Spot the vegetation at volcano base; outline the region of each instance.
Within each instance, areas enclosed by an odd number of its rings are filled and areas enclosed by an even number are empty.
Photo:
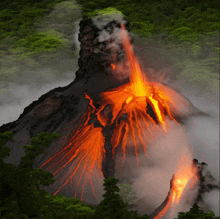
[[[191,211],[184,213],[186,212],[179,212],[178,215],[178,219],[217,219],[220,217],[215,217],[215,213],[214,215],[213,211],[208,211],[210,212],[205,213],[201,210],[199,208],[197,204],[198,203],[194,203],[194,204],[190,210]],[[176,217],[175,219],[177,219]]]
[[[42,187],[52,185],[55,181],[52,173],[43,170],[39,168],[32,168],[35,158],[39,155],[47,152],[43,149],[49,146],[54,138],[55,139],[61,137],[56,132],[48,133],[46,132],[40,133],[35,137],[30,140],[31,145],[26,145],[24,146],[26,154],[21,159],[20,165],[16,167],[9,163],[4,163],[3,158],[10,155],[10,149],[4,146],[8,140],[13,141],[13,136],[12,132],[7,132],[3,133],[0,133],[0,213],[2,219],[26,219],[30,218],[39,219],[61,219],[94,219],[109,219],[145,219],[149,218],[146,214],[139,216],[137,211],[128,211],[129,202],[136,200],[132,191],[130,198],[126,191],[125,197],[118,187],[123,189],[122,185],[118,185],[119,180],[114,177],[110,177],[104,180],[104,186],[105,194],[103,195],[104,199],[96,206],[85,205],[78,198],[67,198],[58,194],[54,196],[45,191]],[[178,217],[179,219],[190,218],[196,219],[201,218],[212,219],[214,218],[219,219],[219,217],[214,217],[214,212],[203,213],[196,204],[189,210],[191,211],[184,213],[180,212]],[[130,190],[128,184],[123,190]]]

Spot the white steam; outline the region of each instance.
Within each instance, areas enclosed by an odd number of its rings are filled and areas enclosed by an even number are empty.
[[[219,190],[214,190],[208,193],[205,193],[203,198],[204,198],[205,203],[207,203],[207,204],[213,212],[214,212],[215,216],[219,216],[219,202],[220,204],[219,195]]]
[[[80,20],[79,20],[77,21],[76,21],[74,25],[75,27],[75,33],[73,39],[74,37],[74,41],[78,52],[80,51],[80,42],[78,40],[78,36],[80,32],[79,29],[80,31],[79,22],[80,24]]]
[[[0,100],[3,104],[3,105],[0,109],[0,126],[9,122],[11,122],[17,120],[19,116],[23,113],[25,107],[29,106],[31,103],[39,98],[44,94],[55,88],[65,86],[72,82],[71,78],[70,80],[66,79],[67,80],[59,81],[54,81],[51,83],[44,84],[44,85],[40,87],[35,87],[37,86],[33,84],[27,85],[19,85],[15,83],[10,83],[7,89],[4,93],[0,93]],[[3,103],[7,101],[7,105]]]
[[[137,209],[142,213],[151,214],[165,199],[167,197],[170,186],[170,181],[173,175],[177,170],[177,166],[182,154],[185,154],[191,161],[194,157],[192,148],[188,141],[186,133],[184,129],[173,121],[167,121],[168,128],[166,134],[158,131],[158,128],[152,126],[150,129],[154,134],[155,136],[154,138],[149,132],[149,130],[145,130],[145,134],[146,138],[145,141],[147,144],[147,153],[148,159],[142,154],[138,154],[140,161],[138,169],[137,166],[137,160],[135,155],[130,155],[126,156],[125,162],[123,167],[118,170],[116,177],[121,178],[128,176],[131,177],[130,181],[133,182],[132,186],[134,191],[139,199],[143,198],[141,206]],[[119,164],[122,157],[118,156]]]

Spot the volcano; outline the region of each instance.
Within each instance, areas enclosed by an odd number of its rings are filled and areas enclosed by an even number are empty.
[[[121,15],[105,17],[99,16],[92,18],[84,17],[80,23],[79,40],[81,44],[80,55],[78,62],[79,68],[76,73],[76,79],[67,86],[55,88],[42,96],[24,109],[24,111],[16,121],[0,126],[0,132],[12,131],[14,135],[14,143],[7,142],[5,147],[10,147],[11,151],[10,156],[5,158],[4,162],[11,163],[16,166],[20,165],[21,157],[25,155],[23,146],[29,143],[31,139],[41,132],[56,132],[60,134],[60,139],[56,140],[46,149],[48,153],[40,155],[35,159],[34,168],[39,167],[52,172],[56,178],[56,183],[45,189],[52,194],[62,194],[68,197],[80,197],[86,204],[88,199],[93,198],[93,203],[99,203],[102,192],[103,179],[115,175],[117,167],[114,155],[122,154],[122,165],[127,154],[135,154],[138,167],[139,163],[139,154],[144,154],[148,160],[148,139],[145,134],[146,130],[150,133],[150,140],[158,133],[165,135],[169,129],[169,120],[180,126],[193,116],[201,115],[208,116],[194,107],[192,103],[176,91],[172,89],[165,84],[156,82],[147,77],[142,71],[132,49],[133,40],[129,28],[129,22]],[[190,168],[184,171],[191,174],[184,185],[193,177],[198,181],[196,174],[191,173]],[[182,193],[178,193],[174,199],[178,200]],[[86,191],[89,185],[92,189],[92,193]]]

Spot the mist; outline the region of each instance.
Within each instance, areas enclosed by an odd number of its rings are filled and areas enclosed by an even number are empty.
[[[149,156],[147,161],[144,154],[139,154],[140,165],[137,169],[137,160],[135,155],[127,155],[124,164],[121,168],[121,161],[122,155],[120,152],[116,157],[117,168],[115,177],[121,179],[126,178],[132,183],[132,187],[138,198],[143,200],[138,209],[140,212],[149,214],[163,202],[167,195],[170,188],[170,181],[173,175],[176,171],[178,161],[182,153],[192,158],[198,159],[199,163],[206,162],[211,173],[219,182],[219,91],[204,91],[196,88],[192,88],[181,79],[175,78],[168,85],[178,88],[184,96],[188,98],[198,109],[209,114],[211,117],[191,117],[186,125],[181,127],[177,125],[172,121],[166,121],[170,128],[165,137],[152,127],[152,132],[157,133],[153,139],[150,133],[146,129],[146,135],[147,149]],[[46,61],[39,63],[35,70],[26,69],[21,71],[21,77],[19,82],[16,77],[2,86],[0,92],[0,125],[17,120],[27,106],[44,94],[54,88],[66,86],[73,81],[75,77],[75,73],[78,68],[77,64],[78,54],[80,48],[78,38],[79,26],[78,28],[79,16],[74,21],[74,26],[71,37],[75,45],[75,55],[73,56],[64,52],[59,53],[54,59],[45,65]],[[219,216],[219,191],[213,191],[204,195],[204,199],[216,215]],[[149,49],[143,56],[147,63],[145,69],[151,67],[158,68],[148,63],[152,60],[156,53],[149,54]],[[166,68],[168,63],[160,64],[159,68]],[[188,211],[191,206],[187,206],[185,210]],[[58,65],[56,60],[62,59]],[[173,76],[177,73],[172,70]],[[163,55],[167,52],[164,48]],[[31,78],[32,73],[36,76]],[[140,63],[144,63],[143,59]],[[164,57],[164,55],[159,56]]]
[[[15,83],[9,83],[7,90],[7,92],[1,93],[0,98],[3,103],[3,105],[0,109],[0,126],[7,123],[12,122],[18,119],[21,113],[22,114],[23,112],[25,107],[29,105],[34,101],[44,94],[57,87],[62,87],[67,85],[73,81],[70,79],[64,79],[61,82],[60,80],[54,81],[50,82],[52,83],[47,83],[41,86],[37,86],[33,84],[29,85],[19,85],[14,82]],[[4,102],[8,102],[5,105]],[[74,72],[71,73],[74,74]]]

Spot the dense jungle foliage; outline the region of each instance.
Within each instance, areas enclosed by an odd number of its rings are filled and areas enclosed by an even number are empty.
[[[130,22],[132,31],[139,37],[141,42],[146,41],[150,44],[156,44],[163,54],[166,48],[166,55],[173,59],[176,67],[180,72],[180,79],[194,86],[198,86],[198,82],[205,89],[214,91],[218,89],[219,83],[219,38],[220,20],[219,15],[220,7],[219,0],[161,0],[132,0],[79,0],[75,1],[53,0],[1,0],[0,6],[0,93],[4,91],[6,83],[22,78],[24,68],[33,70],[32,78],[36,77],[33,69],[41,69],[41,63],[48,67],[51,60],[59,60],[57,66],[50,66],[58,77],[60,76],[59,67],[63,65],[62,59],[66,59],[67,53],[71,58],[66,68],[76,68],[76,63],[71,64],[77,56],[76,47],[72,36],[76,32],[72,24],[84,15],[95,10],[113,7],[122,12]],[[55,182],[52,174],[39,168],[32,169],[33,159],[40,154],[45,152],[43,148],[49,146],[52,140],[60,136],[55,133],[39,133],[36,137],[31,139],[31,145],[24,146],[26,154],[22,159],[22,163],[17,167],[3,162],[3,157],[10,155],[10,149],[4,147],[5,141],[13,139],[12,132],[0,133],[0,214],[2,219],[17,219],[33,218],[37,219],[66,218],[82,219],[91,218],[135,218],[148,218],[147,215],[138,216],[136,212],[127,211],[130,199],[126,197],[128,185],[116,186],[117,178],[108,178],[104,184],[106,193],[102,202],[97,207],[84,205],[80,200],[73,198],[69,199],[59,195],[53,196],[41,189],[41,186],[49,186]],[[179,213],[178,219],[220,218],[214,216],[214,212],[204,213],[195,204],[188,213]],[[41,76],[45,81],[47,77],[55,77],[51,74]],[[109,205],[105,205],[106,201]]]

